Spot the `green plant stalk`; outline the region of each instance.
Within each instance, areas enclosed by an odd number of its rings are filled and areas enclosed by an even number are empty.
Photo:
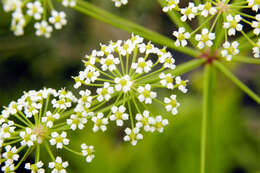
[[[222,72],[235,84],[249,96],[259,104],[260,104],[260,97],[256,94],[241,81],[231,72],[221,63],[217,61],[215,61],[214,64],[218,69]]]
[[[205,61],[205,59],[195,59],[190,61],[177,66],[176,69],[173,70],[169,69],[163,72],[166,73],[170,73],[174,76],[180,75],[193,70],[194,69],[195,69],[202,65]],[[160,80],[159,75],[156,75],[149,78],[145,79],[144,80],[143,78],[142,83],[150,83],[150,84],[158,82]]]
[[[241,55],[237,55],[233,57],[231,62],[248,63],[246,64],[260,64],[260,59],[256,59],[254,58]]]
[[[76,10],[80,12],[95,18],[109,24],[122,29],[128,32],[137,34],[153,42],[161,45],[166,46],[180,52],[184,53],[193,57],[197,57],[201,54],[196,50],[191,48],[183,47],[177,47],[172,39],[170,39],[156,32],[134,23],[118,16],[112,14],[85,1],[79,0],[74,8]]]
[[[212,83],[213,77],[212,66],[211,64],[207,64],[205,67],[204,75],[203,94],[203,109],[201,127],[201,147],[200,152],[201,150],[200,161],[200,173],[206,173],[206,152],[207,144],[206,146],[207,140],[207,127],[208,125],[207,120],[210,115],[212,115],[212,104],[213,86],[213,81]]]

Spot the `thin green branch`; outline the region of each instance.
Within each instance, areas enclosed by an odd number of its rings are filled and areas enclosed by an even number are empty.
[[[235,84],[249,96],[259,104],[260,104],[260,97],[256,94],[241,81],[231,72],[222,64],[219,62],[215,61],[214,64],[218,69],[222,72]]]
[[[193,69],[197,68],[202,65],[205,61],[205,59],[195,59],[177,66],[176,69],[173,70],[169,69],[163,72],[166,73],[170,73],[174,76],[180,75],[193,70]],[[159,75],[155,75],[157,76],[153,76],[149,78],[145,79],[142,80],[142,83],[145,83],[149,81],[150,84],[155,83],[159,81],[160,80]]]
[[[180,52],[184,53],[193,57],[197,57],[199,56],[199,52],[193,49],[185,47],[176,47],[174,41],[154,31],[148,29],[135,23],[120,17],[112,14],[102,9],[95,6],[88,2],[80,0],[77,0],[77,4],[74,8],[78,11],[85,14],[95,18],[109,24],[122,29],[131,33],[133,32],[134,33],[144,37],[145,38],[152,41],[152,42],[160,44],[164,46],[166,46]]]
[[[233,57],[231,62],[248,63],[246,64],[260,64],[260,59],[258,59],[254,58],[241,55],[238,55]]]

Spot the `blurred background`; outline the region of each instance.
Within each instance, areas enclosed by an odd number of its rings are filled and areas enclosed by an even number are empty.
[[[98,49],[100,43],[106,43],[110,40],[128,39],[130,34],[77,12],[71,9],[65,9],[55,5],[59,9],[65,10],[67,15],[68,23],[61,31],[55,31],[49,39],[35,36],[33,25],[26,27],[25,35],[21,37],[15,37],[10,30],[10,15],[0,10],[0,106],[7,106],[11,100],[16,100],[21,96],[23,91],[36,90],[46,87],[51,87],[57,89],[65,87],[73,90],[73,80],[71,76],[77,75],[79,71],[83,69],[82,57],[93,49]],[[90,127],[72,136],[71,148],[78,148],[82,142],[94,145],[96,150],[96,157],[91,164],[86,163],[84,159],[66,152],[62,153],[64,160],[70,160],[70,166],[68,172],[79,173],[143,173],[147,172],[152,173],[195,173],[199,172],[200,158],[200,129],[202,108],[202,93],[203,69],[198,69],[183,76],[189,80],[189,92],[185,95],[176,91],[181,105],[178,116],[169,115],[160,108],[154,108],[154,112],[168,116],[170,124],[165,129],[164,133],[144,134],[144,140],[134,147],[128,143],[124,143],[122,139],[124,135],[123,129],[116,128],[111,124],[108,132],[93,134]],[[207,158],[207,173],[260,173],[260,107],[220,73],[216,70],[216,76],[214,106],[214,112],[209,119]],[[122,16],[167,36],[172,38],[172,31],[177,28],[162,11],[157,1],[145,0],[130,0],[128,5],[119,9],[109,0],[93,0],[92,3],[113,13]],[[246,65],[231,63],[227,64],[234,73],[253,90],[260,94],[260,67],[256,65]],[[187,61],[191,58],[173,51],[177,64]],[[167,93],[160,93],[160,95],[167,95]]]

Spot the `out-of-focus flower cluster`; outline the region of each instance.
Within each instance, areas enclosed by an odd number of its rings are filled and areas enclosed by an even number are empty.
[[[89,90],[81,90],[80,92],[82,103],[78,105],[79,112],[92,115],[91,119],[94,123],[93,130],[95,132],[99,130],[106,131],[109,122],[114,122],[118,126],[131,126],[124,129],[126,134],[124,138],[125,141],[130,141],[132,145],[136,145],[137,141],[143,138],[142,131],[148,132],[152,132],[156,131],[163,132],[164,126],[168,124],[168,120],[160,115],[154,115],[154,113],[149,111],[149,105],[156,103],[162,105],[168,111],[174,115],[178,113],[177,109],[180,105],[176,99],[176,95],[172,94],[168,97],[162,98],[158,96],[157,92],[164,89],[171,91],[177,89],[184,93],[187,92],[187,80],[182,80],[180,76],[174,76],[170,73],[175,71],[175,61],[171,53],[166,51],[166,48],[159,49],[151,43],[144,43],[143,38],[133,34],[131,38],[125,41],[119,40],[115,42],[111,41],[108,45],[102,44],[100,50],[93,50],[90,55],[86,55],[83,61],[85,65],[85,69],[79,72],[78,76],[74,77],[75,83],[74,87],[77,89],[84,86],[88,86]],[[91,96],[90,91],[95,89],[95,94]],[[99,107],[105,107],[99,111],[94,111]],[[97,105],[91,109],[90,108],[93,104]]]
[[[259,11],[260,5],[259,1],[255,0],[243,0],[234,2],[229,0],[221,0],[215,1],[211,0],[204,3],[199,4],[195,5],[195,2],[189,2],[188,7],[180,7],[180,0],[165,0],[165,5],[162,11],[171,13],[172,12],[180,14],[180,21],[184,22],[191,21],[197,18],[200,23],[197,28],[192,31],[188,31],[184,24],[182,28],[181,25],[178,30],[173,32],[173,34],[177,39],[175,43],[176,46],[184,46],[188,45],[188,40],[193,42],[197,42],[196,47],[201,50],[211,47],[212,48],[214,44],[220,40],[223,42],[223,47],[219,51],[221,56],[229,61],[231,60],[233,56],[238,54],[240,49],[243,49],[250,44],[252,51],[252,53],[255,58],[259,58],[260,54],[260,41],[259,37],[260,31],[260,16]],[[235,36],[241,35],[242,36],[239,38]],[[248,9],[252,11],[248,13]],[[250,28],[250,31],[247,29]]]
[[[122,5],[126,5],[128,2],[128,0],[112,0],[114,3],[116,7],[121,7]]]
[[[67,136],[67,131],[71,129],[74,130],[77,128],[82,129],[87,120],[86,121],[88,115],[76,113],[75,115],[73,107],[78,104],[78,99],[70,92],[63,89],[57,91],[53,89],[48,89],[44,88],[43,90],[37,91],[32,90],[24,93],[24,95],[16,101],[12,101],[8,106],[3,109],[0,116],[0,123],[1,127],[0,132],[0,138],[1,158],[0,162],[2,171],[8,173],[15,172],[21,165],[25,165],[25,169],[31,170],[31,172],[38,173],[45,173],[45,168],[49,167],[52,173],[62,172],[65,173],[68,166],[68,162],[64,162],[60,156],[55,156],[54,149],[61,150],[66,150],[83,157],[86,157],[86,161],[89,162],[94,158],[93,154],[94,150],[93,146],[88,146],[85,144],[81,144],[82,152],[78,152],[68,147],[70,140],[69,136]],[[51,161],[49,162],[43,161],[40,154],[42,151],[47,152]],[[32,154],[35,159],[34,163],[25,163]]]
[[[53,5],[53,2],[50,0],[43,0],[45,1],[37,0],[30,1],[14,0],[2,0],[4,12],[11,12],[12,19],[11,22],[11,29],[16,36],[20,36],[24,34],[24,30],[27,25],[33,21],[36,32],[35,32],[37,36],[44,36],[48,39],[50,37],[52,32],[53,32],[53,28],[59,30],[67,24],[66,14],[62,11],[57,11]],[[76,4],[76,0],[62,0],[62,5],[66,7],[74,7]]]

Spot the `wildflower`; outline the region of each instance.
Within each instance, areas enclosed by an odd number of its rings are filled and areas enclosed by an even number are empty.
[[[66,162],[63,162],[61,157],[56,157],[56,158],[55,162],[50,162],[48,166],[50,169],[54,169],[52,171],[52,173],[66,173],[66,169],[64,168],[67,168],[69,164],[66,160]]]
[[[34,1],[36,2],[28,2],[26,6],[27,6],[28,10],[27,9],[27,13],[29,16],[33,16],[34,18],[34,19],[38,20],[41,19],[41,16],[43,12],[43,8],[41,3],[38,1]]]
[[[216,7],[212,7],[212,6],[211,2],[207,2],[204,4],[199,4],[198,9],[199,10],[201,11],[201,15],[205,17],[207,17],[210,13],[210,15],[214,15],[217,11]]]
[[[223,44],[224,50],[221,51],[222,56],[226,58],[228,60],[226,61],[231,61],[233,55],[235,55],[239,53],[239,50],[237,49],[238,45],[239,45],[237,41],[232,42],[231,44],[228,42],[226,42]]]
[[[253,54],[255,58],[259,58],[260,56],[260,39],[258,39],[257,46],[253,47]]]
[[[236,15],[234,18],[231,14],[226,17],[227,22],[224,22],[224,28],[228,29],[228,34],[229,36],[234,35],[236,34],[236,30],[238,31],[242,31],[243,27],[243,25],[238,23],[242,20],[240,19],[242,19],[240,15]]]
[[[78,99],[79,104],[81,104],[88,108],[91,106],[92,100],[91,91],[89,90],[82,91],[84,90],[80,91],[79,93],[81,96],[82,97]]]
[[[164,7],[163,8],[163,12],[173,11],[171,10],[176,9],[178,8],[179,0],[166,0],[167,5]]]
[[[129,75],[125,75],[127,76],[123,76],[122,78],[115,78],[115,84],[116,82],[115,89],[118,91],[123,90],[124,93],[128,92],[130,90],[133,83],[131,80]]]
[[[108,118],[103,118],[104,116],[104,114],[100,112],[96,115],[98,116],[93,116],[91,120],[95,123],[93,128],[93,132],[97,132],[100,128],[102,130],[100,131],[104,131],[103,132],[107,130],[106,124],[107,126],[108,122]]]
[[[202,34],[196,34],[195,39],[199,42],[197,46],[200,49],[202,49],[206,46],[211,47],[213,44],[212,40],[216,39],[215,38],[215,33],[209,33],[209,32],[207,28],[203,28],[205,29],[202,29]]]
[[[58,12],[54,10],[51,12],[51,16],[52,15],[49,19],[49,22],[53,24],[54,24],[55,29],[61,29],[62,27],[63,26],[67,24],[66,15],[65,13],[61,11],[62,12]]]
[[[86,156],[86,160],[89,164],[94,158],[96,156],[92,153],[94,153],[94,147],[92,145],[88,146],[85,144],[81,144],[81,147],[83,156]]]
[[[21,140],[21,145],[27,145],[29,147],[34,145],[34,140],[35,142],[37,137],[36,134],[33,133],[32,129],[28,128],[26,128],[25,131],[20,132],[20,135],[23,140],[22,142]]]
[[[53,114],[49,111],[47,113],[46,111],[46,116],[44,117],[42,117],[42,122],[47,124],[45,125],[50,128],[53,126],[54,121],[59,119],[60,117],[61,116],[57,113]]]
[[[104,88],[98,88],[97,91],[98,96],[97,98],[99,102],[100,100],[100,102],[104,100],[104,98],[107,102],[111,97],[111,94],[115,93],[114,92],[114,88],[112,87],[110,87],[110,83],[106,82],[104,84]]]
[[[173,77],[170,73],[166,74],[164,73],[162,73],[159,75],[160,79],[163,79],[159,82],[163,85],[161,86],[165,86],[169,89],[173,89],[174,88],[173,81]]]
[[[56,133],[58,132],[55,132],[51,133],[51,135],[52,139],[49,140],[51,141],[49,141],[51,145],[56,145],[57,150],[58,149],[62,149],[63,147],[63,145],[68,145],[69,143],[69,139],[65,138],[67,137],[67,133],[66,132],[62,132],[61,134]]]
[[[5,160],[6,158],[6,164],[11,164],[14,162],[12,161],[17,161],[19,159],[19,155],[15,153],[17,152],[17,150],[15,146],[13,148],[11,145],[7,145],[5,148],[5,153],[2,154],[2,156]]]
[[[36,28],[36,35],[39,36],[46,36],[44,37],[49,38],[51,36],[51,32],[53,31],[52,27],[45,21],[43,19],[43,21],[35,23],[34,27]]]
[[[156,115],[155,122],[154,126],[157,131],[161,133],[163,132],[164,128],[164,126],[168,125],[168,120],[167,119],[163,119],[161,115],[157,116]]]
[[[117,106],[113,106],[111,109],[113,114],[110,116],[110,120],[112,121],[116,121],[117,126],[123,126],[123,122],[124,120],[128,120],[129,115],[126,112],[125,114],[126,108],[122,105],[118,107]]]
[[[181,17],[181,19],[184,23],[187,19],[187,17],[190,21],[191,20],[195,17],[198,10],[197,6],[196,8],[195,5],[195,4],[191,2],[190,2],[187,8],[185,8],[181,9],[181,13],[184,15]]]
[[[150,124],[154,124],[151,122],[153,122],[150,116],[149,115],[149,111],[145,110],[143,113],[143,114],[138,113],[136,116],[137,124],[136,122],[136,127],[139,128],[144,127],[144,130],[148,132],[149,131],[153,132],[154,131],[154,127]]]
[[[152,99],[156,97],[158,95],[155,92],[151,91],[149,90],[151,90],[151,86],[150,84],[146,84],[145,87],[139,86],[137,90],[140,94],[138,97],[139,101],[141,102],[145,102],[145,104],[150,104],[152,103]]]
[[[185,40],[190,38],[190,34],[189,32],[185,32],[185,28],[184,27],[180,27],[178,31],[174,31],[173,34],[177,39],[175,42],[175,45],[179,47],[181,45],[183,47],[185,47],[187,44],[187,40]]]
[[[93,131],[95,132],[99,130],[106,131],[107,129],[108,120],[115,121],[117,126],[123,126],[126,121],[130,121],[132,128],[127,130],[124,140],[129,141],[134,145],[142,138],[141,132],[142,130],[151,132],[155,131],[156,119],[152,112],[149,112],[146,108],[146,104],[152,104],[154,100],[161,105],[166,106],[152,89],[162,89],[173,90],[177,88],[183,92],[187,92],[186,86],[188,81],[182,79],[178,75],[175,79],[170,72],[175,70],[175,60],[171,53],[166,50],[166,46],[160,49],[150,42],[144,43],[142,37],[132,34],[130,39],[124,41],[120,40],[116,41],[110,41],[109,44],[99,44],[101,45],[99,50],[93,50],[90,55],[86,55],[88,61],[84,61],[85,70],[80,71],[78,76],[74,77],[76,87],[87,86],[97,88],[96,91],[97,95],[92,96],[92,102],[91,107],[85,106],[79,98],[79,104],[75,107],[75,112],[86,115],[84,117],[89,117],[94,122]],[[92,71],[90,70],[99,72],[99,76],[93,80],[84,81],[87,72]],[[86,101],[90,94],[90,91],[84,99]],[[146,110],[143,115],[139,112]],[[69,125],[72,126],[72,118],[70,121]],[[135,110],[139,114],[132,114]],[[119,57],[115,62],[115,57]],[[99,112],[96,114],[91,111]],[[167,69],[171,69],[166,73]]]
[[[167,105],[165,107],[168,112],[170,112],[174,115],[176,115],[178,112],[177,108],[181,105],[177,102],[176,97],[176,95],[171,95],[170,98],[165,97],[164,99],[164,103]]]
[[[67,119],[67,123],[70,127],[72,130],[76,130],[78,128],[82,130],[84,128],[84,124],[88,123],[87,122],[86,116],[82,115],[84,116],[80,117],[78,115],[72,114],[70,117],[70,119]]]
[[[124,141],[130,141],[133,146],[134,146],[136,145],[138,140],[142,140],[143,139],[143,135],[139,133],[140,129],[136,127],[137,128],[132,129],[128,128],[125,129],[126,136],[124,137]]]
[[[42,168],[43,166],[44,165],[42,161],[40,161],[34,164],[26,163],[25,165],[25,169],[31,170],[31,173],[43,173],[46,171]]]
[[[256,15],[256,17],[257,21],[252,21],[252,27],[254,28],[253,32],[255,35],[259,35],[260,31],[260,14]]]
[[[150,71],[153,64],[151,60],[145,61],[145,59],[141,57],[139,58],[138,59],[137,63],[133,63],[132,66],[132,68],[136,70],[136,73],[142,74],[143,72],[148,73]]]

